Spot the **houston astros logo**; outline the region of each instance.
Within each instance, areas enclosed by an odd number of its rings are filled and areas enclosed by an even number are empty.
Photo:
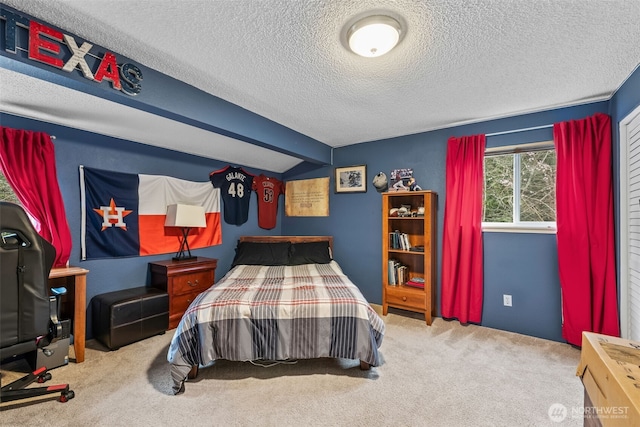
[[[102,227],[101,231],[113,226],[118,227],[126,231],[127,229],[126,224],[123,219],[133,211],[131,210],[127,210],[123,207],[117,207],[113,198],[111,198],[109,206],[102,206],[98,209],[94,208],[93,210],[103,218]]]

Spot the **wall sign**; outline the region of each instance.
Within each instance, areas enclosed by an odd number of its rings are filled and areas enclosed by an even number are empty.
[[[20,46],[18,28],[25,29],[28,37],[27,56],[29,60],[36,61],[70,73],[75,69],[79,69],[85,78],[100,83],[104,80],[110,82],[112,88],[130,95],[138,95],[141,91],[142,72],[136,65],[129,63],[118,65],[115,54],[107,51],[100,57],[90,52],[94,44],[83,42],[79,47],[73,36],[63,33],[40,22],[30,19],[0,6],[0,20],[4,21],[4,27],[1,32],[4,36],[5,51],[17,55],[19,50],[26,50]],[[92,71],[87,62],[86,56],[96,58],[98,66]]]
[[[329,177],[322,178],[288,181],[286,182],[285,195],[285,216],[308,216],[312,217],[317,216],[329,216]]]

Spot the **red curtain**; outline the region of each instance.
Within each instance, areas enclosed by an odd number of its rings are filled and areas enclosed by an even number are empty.
[[[556,207],[558,261],[562,295],[563,323],[562,328],[563,337],[570,343],[580,347],[582,340],[582,332],[586,331],[619,336],[615,255],[614,248],[614,215],[613,206],[611,120],[607,114],[597,114],[585,119],[554,124],[554,140],[557,156]]]
[[[69,259],[72,245],[71,235],[67,221],[64,206],[57,179],[54,148],[49,135],[41,132],[36,132],[0,127],[0,168],[33,222],[40,235],[55,247],[56,253],[55,267],[62,267],[66,265]]]
[[[486,138],[484,134],[459,138],[449,138],[446,162],[446,194],[443,239],[443,253],[441,303],[441,315],[445,318],[456,318],[462,323],[480,323],[482,316],[483,292],[483,253],[481,224],[482,220],[483,164]]]

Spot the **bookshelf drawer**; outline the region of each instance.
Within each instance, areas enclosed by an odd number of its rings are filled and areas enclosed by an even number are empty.
[[[402,308],[404,307],[409,308],[417,309],[420,311],[425,311],[426,305],[425,293],[420,290],[409,290],[403,287],[399,287],[395,290],[394,287],[388,286],[386,294],[386,300],[387,304],[395,307]]]

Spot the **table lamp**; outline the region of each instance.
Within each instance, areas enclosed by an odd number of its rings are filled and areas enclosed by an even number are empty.
[[[188,260],[197,258],[196,256],[192,256],[190,250],[188,242],[188,235],[191,228],[205,228],[207,224],[205,214],[204,207],[200,206],[181,204],[173,204],[167,206],[167,211],[165,225],[167,227],[180,227],[182,230],[182,236],[180,248],[173,260],[178,261]]]

